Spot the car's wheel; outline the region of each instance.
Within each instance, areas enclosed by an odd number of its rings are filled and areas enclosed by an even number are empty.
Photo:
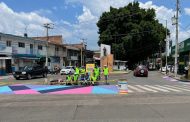
[[[43,76],[45,79],[47,77],[47,73],[44,73]]]
[[[18,80],[21,78],[18,77],[14,79]]]
[[[27,77],[28,81],[29,80],[32,78],[30,74],[28,74]]]

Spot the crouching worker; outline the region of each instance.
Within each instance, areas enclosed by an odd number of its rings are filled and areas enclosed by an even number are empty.
[[[90,78],[92,85],[95,85],[95,81],[96,83],[97,81],[96,73],[93,71]]]
[[[68,85],[72,85],[72,76],[70,72],[66,77],[66,84]]]
[[[90,79],[90,76],[88,72],[87,72],[84,77],[84,84],[86,85],[90,85],[90,81],[89,83]]]
[[[83,65],[80,70],[80,77],[81,75],[80,80],[83,81],[84,81],[85,75],[85,69]]]

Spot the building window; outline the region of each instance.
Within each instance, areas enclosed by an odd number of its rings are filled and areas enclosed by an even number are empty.
[[[42,45],[38,45],[38,49],[41,50],[43,49],[43,46]]]
[[[18,48],[19,47],[25,48],[25,43],[23,43],[19,42],[18,44]]]
[[[59,51],[59,48],[57,47],[55,47],[55,51]]]
[[[30,49],[33,49],[33,44],[30,44]]]
[[[6,43],[7,47],[11,47],[11,41],[6,41]]]

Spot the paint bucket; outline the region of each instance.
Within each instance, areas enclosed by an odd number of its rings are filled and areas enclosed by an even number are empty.
[[[118,84],[119,94],[128,94],[128,85],[127,81],[118,81]]]

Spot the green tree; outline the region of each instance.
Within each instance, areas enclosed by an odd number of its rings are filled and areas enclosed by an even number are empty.
[[[160,48],[161,45],[162,47],[162,52],[165,48],[165,43],[164,41],[166,34],[165,35],[166,29],[162,24],[160,24],[156,18],[155,10],[153,9],[144,9],[139,7],[139,3],[137,2],[133,2],[122,8],[117,9],[117,8],[110,7],[110,11],[109,12],[105,12],[101,15],[97,25],[99,29],[98,33],[100,34],[98,44],[106,44],[111,45],[112,49],[112,53],[116,55],[115,57],[116,59],[125,60],[129,61],[129,64],[134,64],[140,61],[145,60],[150,56],[155,53],[159,52]],[[167,30],[168,34],[169,36],[169,30]]]

